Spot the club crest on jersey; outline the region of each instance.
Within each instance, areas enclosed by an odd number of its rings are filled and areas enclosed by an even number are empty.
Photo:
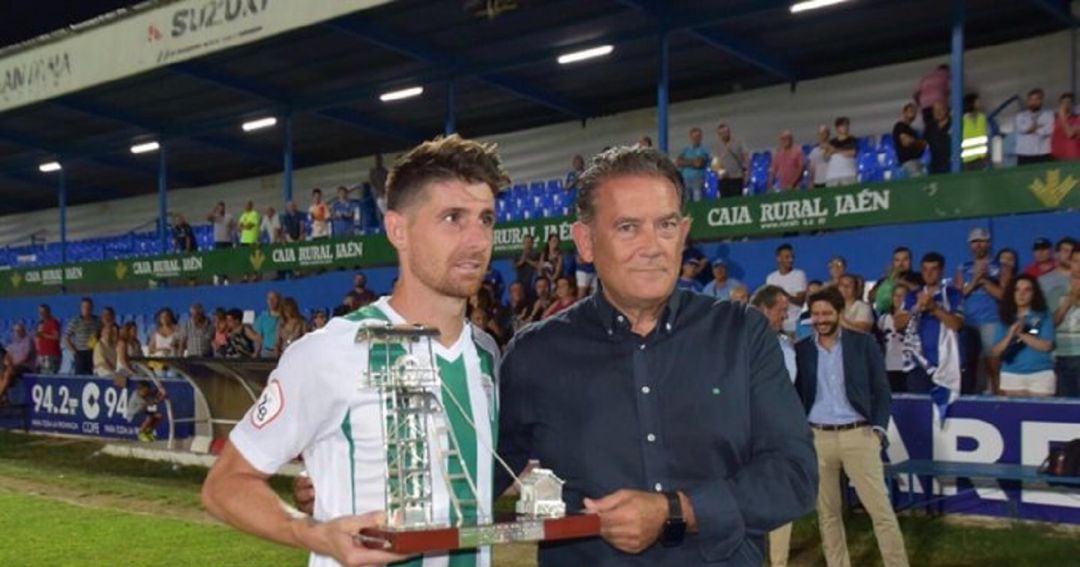
[[[251,414],[251,420],[254,427],[261,429],[275,419],[281,412],[284,406],[284,398],[282,389],[280,383],[276,380],[270,381],[255,405]]]

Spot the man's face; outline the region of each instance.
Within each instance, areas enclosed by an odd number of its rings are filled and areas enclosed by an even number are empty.
[[[1027,106],[1030,111],[1037,111],[1041,109],[1043,102],[1043,93],[1032,93],[1027,96]]]
[[[731,132],[729,127],[725,126],[717,129],[717,133],[720,140],[726,142],[730,141],[731,136]]]
[[[84,317],[88,317],[92,315],[93,309],[93,303],[89,301],[82,301],[80,304],[80,314]]]
[[[974,240],[969,242],[969,248],[974,258],[979,259],[985,258],[989,254],[990,244],[988,240]]]
[[[793,135],[789,133],[785,133],[780,136],[779,140],[781,148],[786,149],[790,149],[793,145]]]
[[[545,278],[538,278],[535,283],[535,290],[537,297],[546,298],[550,293],[550,282]]]
[[[354,277],[354,287],[358,289],[364,289],[366,286],[366,276],[362,274],[356,274]]]
[[[39,307],[38,310],[39,319],[43,321],[47,319],[48,317],[48,312],[44,309]]]
[[[312,203],[317,204],[321,203],[322,199],[321,193],[317,193],[317,192],[312,194]]]
[[[1064,242],[1058,246],[1056,253],[1056,258],[1060,266],[1064,268],[1069,268],[1071,263],[1070,260],[1073,254],[1074,249],[1074,245],[1068,242]]]
[[[607,295],[624,308],[637,307],[651,307],[657,302],[665,300],[672,292],[679,274],[684,245],[691,221],[681,215],[679,197],[675,188],[667,179],[653,175],[624,175],[605,179],[596,189],[594,200],[595,215],[590,224],[575,223],[574,239],[584,261],[594,263]]]
[[[909,271],[911,266],[911,257],[910,252],[904,251],[899,251],[893,254],[892,262],[893,268],[905,272]]]
[[[338,200],[343,202],[347,200],[347,191],[343,188],[339,188],[337,191],[337,196]]]
[[[248,212],[252,211],[254,207],[253,201],[250,201],[250,200],[246,202],[245,207],[245,211]]]
[[[917,114],[916,109],[914,105],[905,106],[902,112],[902,116],[903,120],[910,123],[915,120]]]
[[[921,270],[923,279],[927,285],[937,285],[941,280],[943,268],[941,265],[936,262],[923,262],[921,265]]]
[[[272,311],[276,311],[279,307],[281,298],[277,292],[269,292],[266,297],[266,302],[268,309]]]
[[[560,278],[556,284],[556,296],[560,299],[567,299],[573,296],[572,288],[568,279],[564,278]]]
[[[712,267],[713,276],[715,280],[721,282],[725,281],[727,278],[727,274],[726,265],[722,264],[717,264]]]
[[[835,282],[839,280],[842,275],[846,272],[846,266],[842,261],[834,260],[828,263],[828,272],[831,280]]]
[[[778,293],[775,304],[771,307],[763,307],[762,309],[772,330],[778,332],[782,329],[783,323],[787,316],[790,302],[786,295]]]
[[[189,309],[189,314],[191,318],[196,319],[202,319],[204,315],[204,312],[202,308],[198,306],[191,306]]]
[[[1072,279],[1080,280],[1080,250],[1074,250],[1072,255],[1071,255],[1069,267],[1070,267],[1070,275]]]
[[[821,336],[829,337],[833,336],[837,333],[839,326],[839,314],[832,304],[827,301],[818,300],[811,304],[811,318],[815,331]]]
[[[21,339],[26,336],[26,332],[25,327],[21,324],[15,324],[12,329],[13,329],[13,333],[16,338]]]
[[[830,138],[831,135],[828,127],[820,127],[817,132],[817,138],[819,142],[827,142]]]
[[[932,110],[934,119],[940,121],[945,119],[948,115],[948,108],[947,104],[943,101],[938,101],[933,104]]]
[[[242,320],[229,315],[226,315],[226,322],[229,330],[234,331],[239,330],[242,326]]]
[[[490,187],[483,183],[472,183],[454,179],[429,182],[421,195],[400,212],[388,211],[388,217],[394,226],[388,228],[388,232],[411,273],[421,285],[444,296],[466,299],[479,290],[489,264],[492,250],[494,218],[494,196]]]
[[[845,137],[849,135],[850,125],[847,123],[842,123],[836,126],[837,135]]]
[[[698,129],[692,129],[690,132],[690,141],[692,146],[699,146],[702,141],[702,131]]]
[[[1044,263],[1050,261],[1052,253],[1050,248],[1043,247],[1033,249],[1033,255],[1035,262],[1040,263]]]
[[[101,316],[102,323],[106,325],[110,325],[115,324],[115,313],[111,308],[107,307],[103,309]]]
[[[512,304],[516,304],[521,302],[524,298],[525,294],[523,285],[519,282],[513,282],[509,288],[509,297]]]
[[[294,213],[298,210],[297,209],[295,202],[291,201],[290,201],[286,203],[286,208],[289,213]]]
[[[777,267],[781,269],[779,270],[785,273],[789,271],[793,268],[794,259],[794,255],[792,251],[787,249],[783,249],[776,256]]]

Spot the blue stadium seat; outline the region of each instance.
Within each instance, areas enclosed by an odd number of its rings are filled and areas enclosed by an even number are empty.
[[[540,181],[535,181],[529,184],[529,194],[535,197],[544,195],[546,191],[546,186],[544,182]]]
[[[561,180],[557,179],[553,179],[548,181],[546,186],[548,194],[560,193],[563,192],[563,185]]]
[[[715,171],[708,169],[705,175],[705,179],[703,191],[703,196],[705,200],[715,200],[719,198],[718,187],[718,177]]]
[[[857,153],[857,171],[859,182],[866,183],[881,181],[883,177],[882,169],[878,161],[878,154],[874,152]]]

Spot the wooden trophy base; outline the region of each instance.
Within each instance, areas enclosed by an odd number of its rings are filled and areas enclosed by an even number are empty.
[[[600,519],[596,514],[581,514],[555,518],[532,518],[524,517],[485,525],[412,529],[368,528],[362,530],[357,540],[367,547],[405,555],[410,555],[470,548],[502,543],[548,541],[599,536],[600,532]]]

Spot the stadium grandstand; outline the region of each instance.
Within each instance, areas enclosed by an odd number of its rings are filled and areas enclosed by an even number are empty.
[[[595,156],[619,147],[654,148],[671,159],[682,177],[689,231],[676,288],[767,309],[771,283],[787,305],[774,326],[782,344],[815,340],[818,331],[807,297],[834,287],[845,301],[837,320],[843,332],[870,334],[880,349],[892,393],[881,462],[911,565],[1076,565],[1080,510],[1080,462],[1051,478],[1045,466],[1072,450],[1080,461],[1080,121],[1077,107],[1080,0],[670,0],[314,0],[306,3],[277,0],[56,0],[54,10],[23,1],[4,6],[0,26],[0,506],[33,510],[23,491],[61,500],[119,479],[100,499],[100,509],[124,509],[123,501],[194,500],[206,468],[266,386],[270,373],[291,343],[390,294],[399,278],[397,253],[385,234],[387,176],[400,156],[423,141],[454,134],[495,145],[510,178],[495,199],[494,251],[482,288],[468,301],[467,318],[504,348],[518,332],[602,293],[596,267],[579,254],[572,237],[582,176]],[[252,540],[233,541],[198,528],[189,533],[209,541],[176,564],[201,564],[218,553],[224,564],[295,564],[304,558]],[[880,565],[880,556],[862,494],[844,478],[843,491],[854,564]],[[789,529],[791,565],[834,565],[815,513]],[[60,551],[35,554],[0,523],[0,564],[52,565]],[[535,547],[512,545],[496,551],[494,565],[535,565]],[[113,565],[108,545],[79,544],[87,565]],[[90,470],[85,484],[54,486],[46,477]],[[38,514],[24,529],[40,529],[53,520]],[[159,471],[131,456],[170,463]]]

